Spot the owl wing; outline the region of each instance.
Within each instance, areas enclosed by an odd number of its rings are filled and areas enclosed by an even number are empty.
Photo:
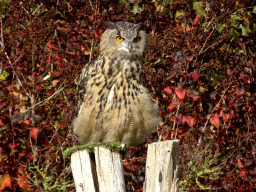
[[[78,83],[76,95],[77,105],[77,111],[79,111],[79,109],[84,99],[84,95],[86,94],[87,90],[87,86],[88,82],[93,74],[95,70],[94,71],[95,66],[96,68],[97,58],[87,63],[87,64],[82,70]]]
[[[146,76],[144,72],[142,71],[141,71],[139,79],[139,82],[145,87],[147,87]]]

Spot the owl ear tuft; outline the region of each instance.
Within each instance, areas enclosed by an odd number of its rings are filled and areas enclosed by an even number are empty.
[[[117,25],[115,24],[117,23],[113,23],[108,21],[104,23],[104,27],[105,26],[110,29],[117,29],[118,30],[119,29]]]
[[[144,30],[145,27],[143,23],[139,23],[138,25],[137,23],[136,29],[137,31]]]

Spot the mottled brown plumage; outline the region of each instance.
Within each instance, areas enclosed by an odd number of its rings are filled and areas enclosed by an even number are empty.
[[[80,143],[104,141],[120,141],[128,146],[133,145],[138,145],[142,143],[155,131],[161,120],[161,118],[158,113],[158,106],[153,100],[148,90],[143,86],[142,69],[142,64],[148,49],[148,38],[141,24],[134,24],[126,22],[120,22],[116,23],[106,22],[107,29],[102,36],[100,44],[100,55],[94,60],[88,63],[83,70],[80,79],[78,90],[79,99],[78,104],[79,111],[78,116],[74,122],[74,132]]]

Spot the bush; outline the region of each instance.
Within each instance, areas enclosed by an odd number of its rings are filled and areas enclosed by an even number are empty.
[[[256,8],[254,1],[194,1],[150,1],[146,0],[136,1],[131,0],[65,1],[9,1],[1,0],[0,5],[1,45],[0,54],[0,190],[13,190],[28,189],[32,191],[74,191],[69,159],[63,159],[62,151],[76,143],[71,134],[72,120],[75,116],[75,101],[74,97],[77,78],[85,64],[98,55],[99,41],[104,28],[103,23],[109,20],[116,22],[123,20],[137,23],[144,22],[150,41],[150,47],[144,66],[149,88],[153,96],[159,103],[164,123],[148,142],[169,139],[180,139],[182,151],[180,165],[180,191],[202,191],[206,190],[227,191],[255,191],[256,179],[255,141],[256,135],[256,85],[255,76],[256,72],[255,53],[256,30],[255,19]],[[146,151],[145,144],[139,147],[130,149],[130,157],[125,158],[125,174],[128,191],[142,191],[142,186]]]

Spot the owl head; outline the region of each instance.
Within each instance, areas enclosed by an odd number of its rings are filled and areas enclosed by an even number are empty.
[[[123,21],[120,22],[114,23],[110,22],[106,22],[105,25],[107,28],[103,34],[101,39],[100,46],[100,53],[103,54],[110,54],[129,57],[145,58],[146,52],[147,54],[149,44],[147,35],[145,31],[143,29],[143,23],[135,24]]]

